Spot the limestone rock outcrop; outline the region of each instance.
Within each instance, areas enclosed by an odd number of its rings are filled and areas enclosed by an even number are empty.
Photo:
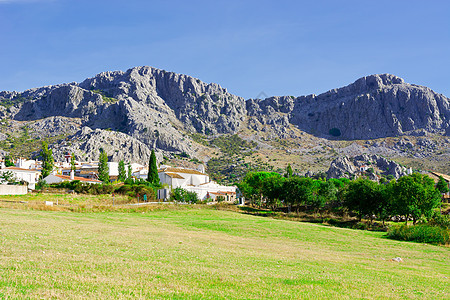
[[[85,161],[96,161],[99,157],[99,149],[103,148],[108,155],[109,161],[118,161],[123,160],[126,162],[138,162],[144,164],[148,163],[150,157],[151,151],[148,146],[136,139],[124,133],[98,129],[93,130],[88,127],[83,127],[81,130],[56,146],[51,147],[55,158],[60,161],[64,161],[64,155],[68,153],[74,154],[77,159]],[[159,160],[162,160],[162,155],[158,152]]]
[[[434,133],[450,135],[450,100],[426,87],[406,83],[400,78],[390,74],[374,75],[364,77],[345,87],[334,89],[320,95],[271,97],[264,99],[250,99],[246,101],[242,98],[231,94],[224,88],[214,83],[208,84],[189,76],[149,67],[136,67],[125,71],[103,72],[80,83],[70,83],[31,89],[23,92],[0,92],[0,118],[13,120],[28,126],[35,132],[42,132],[44,136],[57,136],[64,133],[75,140],[77,131],[84,127],[99,131],[102,135],[118,137],[118,140],[128,139],[140,143],[133,155],[145,156],[149,149],[172,152],[184,152],[195,155],[190,135],[196,133],[212,136],[223,134],[234,134],[246,128],[267,133],[265,138],[274,139],[297,138],[298,129],[316,136],[331,139],[369,139],[407,134],[425,136],[429,133]],[[85,155],[93,158],[98,151],[98,147]],[[80,145],[80,149],[88,151],[89,147]],[[402,144],[397,147],[409,147]],[[139,149],[145,146],[147,150]]]
[[[331,138],[348,139],[368,139],[401,135],[407,132],[422,129],[430,132],[443,134],[450,125],[450,104],[449,99],[442,95],[434,92],[429,88],[406,83],[401,78],[388,74],[366,76],[345,87],[331,90],[322,94],[297,97],[273,97],[262,100],[251,100],[247,102],[247,108],[250,115],[261,121],[267,119],[271,122],[286,116],[290,123],[305,131],[315,135]],[[261,115],[270,117],[261,117]]]
[[[327,174],[327,178],[350,178],[356,176],[363,175],[373,180],[377,180],[381,175],[386,177],[390,175],[397,179],[407,174],[407,169],[395,162],[377,155],[362,154],[351,158],[344,156],[336,158],[331,164]]]

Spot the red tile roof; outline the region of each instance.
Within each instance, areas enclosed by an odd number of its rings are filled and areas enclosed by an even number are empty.
[[[2,169],[5,170],[11,170],[24,171],[28,171],[39,172],[38,170],[34,169],[27,169],[15,167],[6,167]]]

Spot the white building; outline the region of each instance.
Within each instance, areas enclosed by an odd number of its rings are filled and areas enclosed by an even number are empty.
[[[161,184],[167,184],[173,188],[188,186],[188,185],[193,186],[198,186],[202,184],[208,183],[210,180],[208,175],[199,171],[191,169],[180,168],[168,167],[164,167],[158,170],[158,174]]]
[[[37,164],[35,160],[29,160],[22,158],[20,158],[16,161],[15,166],[16,167],[22,169],[35,169],[37,168]]]
[[[39,178],[41,172],[39,170],[31,169],[26,169],[15,167],[5,167],[7,168],[0,169],[0,173],[7,172],[11,172],[18,181],[24,181],[28,183],[28,188],[33,189],[35,189],[35,184],[38,182]]]
[[[136,163],[133,163],[129,164],[125,164],[125,171],[127,175],[128,173],[128,168],[130,164],[131,168],[132,176],[138,179],[146,179],[147,177],[147,173],[148,171],[146,166]],[[118,178],[119,172],[119,163],[117,162],[108,162],[109,174],[110,178],[114,180]]]
[[[146,180],[148,177],[148,168],[143,168],[143,169],[133,172],[132,175],[134,177],[137,179],[141,179]]]
[[[200,200],[206,200],[215,201],[218,196],[222,196],[225,201],[233,202],[236,198],[236,186],[226,186],[220,185],[213,181],[210,181],[208,174],[197,170],[182,168],[177,168],[165,166],[158,170],[158,174],[161,184],[167,184],[172,189],[179,187],[189,191],[197,193]]]

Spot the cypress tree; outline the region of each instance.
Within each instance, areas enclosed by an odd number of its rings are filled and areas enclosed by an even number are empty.
[[[151,155],[149,161],[149,167],[147,181],[155,185],[159,184],[160,182],[158,174],[156,158],[154,150],[152,150]]]
[[[105,182],[103,183],[108,183],[109,181],[109,175],[108,158],[106,152],[102,149],[100,149],[100,153],[98,170],[98,174],[99,180]]]
[[[42,166],[42,178],[44,178],[48,176],[53,170],[54,166],[54,160],[51,149],[48,149],[48,145],[46,141],[43,141],[42,144],[41,156],[43,161]]]

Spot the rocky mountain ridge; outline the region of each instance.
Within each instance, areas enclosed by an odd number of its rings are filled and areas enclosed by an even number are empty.
[[[287,96],[245,100],[229,93],[226,89],[214,83],[208,84],[189,76],[148,67],[137,67],[125,71],[103,72],[80,83],[70,83],[32,89],[22,92],[0,92],[0,115],[3,120],[11,120],[30,131],[30,135],[53,136],[66,133],[65,139],[54,145],[55,153],[63,155],[62,151],[75,152],[80,156],[96,159],[99,147],[106,149],[112,145],[110,159],[130,159],[145,162],[150,149],[156,149],[159,157],[172,153],[185,153],[192,157],[198,157],[200,145],[195,140],[192,135],[201,135],[206,140],[225,134],[233,134],[251,131],[249,138],[256,141],[259,147],[265,148],[270,140],[286,139],[301,140],[304,133],[321,138],[336,140],[374,139],[391,136],[436,134],[441,135],[450,134],[450,103],[448,98],[425,87],[405,83],[401,78],[389,74],[375,75],[364,77],[345,87],[328,91],[322,94],[297,97]],[[5,126],[2,134],[11,134],[9,127]],[[260,137],[267,132],[265,140]]]
[[[366,76],[345,87],[331,90],[322,94],[297,97],[288,96],[267,98],[263,100],[257,99],[251,99],[247,101],[247,110],[250,116],[255,117],[260,123],[285,126],[292,124],[304,131],[318,136],[343,139],[371,139],[390,136],[398,136],[421,129],[428,132],[444,134],[449,131],[450,113],[450,103],[448,98],[425,87],[405,83],[401,78],[388,74]]]

